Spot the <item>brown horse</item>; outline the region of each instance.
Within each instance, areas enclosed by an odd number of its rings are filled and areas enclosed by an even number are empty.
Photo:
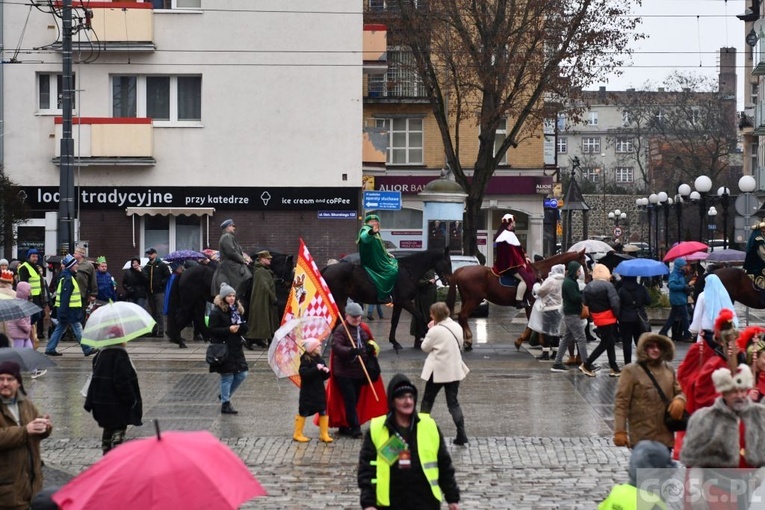
[[[455,271],[450,280],[450,286],[447,296],[446,302],[453,313],[456,300],[456,292],[459,291],[462,305],[458,317],[459,323],[463,329],[466,350],[472,347],[472,333],[468,324],[468,318],[475,308],[485,299],[494,304],[504,306],[515,305],[516,288],[500,285],[499,279],[488,266],[473,266],[465,266]],[[581,264],[586,275],[586,267],[585,250],[579,252],[568,252],[550,257],[531,264],[537,278],[542,279],[547,277],[552,266],[558,264],[566,264],[571,261],[576,260]],[[517,348],[531,333],[531,329],[527,328],[516,343]],[[530,315],[533,304],[533,298],[525,309],[527,320]]]
[[[757,309],[761,309],[765,308],[765,292],[761,291],[755,287],[753,282],[746,272],[740,268],[722,268],[711,273],[717,275],[728,292],[732,301],[741,303],[745,306]]]

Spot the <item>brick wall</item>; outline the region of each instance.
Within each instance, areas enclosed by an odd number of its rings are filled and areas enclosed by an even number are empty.
[[[304,240],[319,267],[324,266],[328,258],[336,258],[341,254],[357,251],[355,240],[362,222],[347,220],[318,220],[314,211],[256,212],[239,211],[235,212],[220,211],[210,219],[210,248],[217,249],[221,231],[218,225],[227,218],[232,218],[237,226],[237,237],[243,249],[249,253],[266,248],[278,252],[297,255],[300,237]],[[81,228],[81,238],[90,241],[89,254],[91,261],[103,254],[109,263],[109,271],[121,286],[122,268],[126,261],[143,251],[140,246],[140,222],[137,216],[135,223],[135,248],[133,244],[133,219],[121,211],[86,211],[82,213]],[[206,241],[206,221],[203,221],[203,240]]]

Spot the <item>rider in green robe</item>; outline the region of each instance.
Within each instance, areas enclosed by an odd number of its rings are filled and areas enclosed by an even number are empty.
[[[365,225],[361,228],[357,240],[361,264],[370,276],[377,290],[379,302],[386,303],[391,301],[391,295],[398,276],[398,262],[385,248],[380,232],[380,220],[377,215],[371,214],[365,217]]]
[[[746,255],[743,268],[750,276],[760,288],[765,288],[765,222],[760,222],[755,228],[748,241],[746,248]]]

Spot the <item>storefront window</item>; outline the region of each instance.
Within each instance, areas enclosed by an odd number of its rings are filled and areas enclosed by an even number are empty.
[[[169,233],[171,216],[144,216],[144,241],[145,249],[152,247],[157,250],[159,256],[161,257],[170,253],[170,238]]]
[[[381,228],[386,229],[422,229],[422,211],[411,209],[402,209],[399,211],[367,211],[367,214],[373,213],[380,216]]]
[[[201,251],[202,233],[201,220],[199,216],[144,216],[143,221],[145,250],[152,246],[157,250],[160,257],[177,250],[190,250]]]
[[[201,230],[199,217],[193,216],[180,216],[175,218],[175,228],[176,232],[175,237],[175,250],[190,250],[201,251]]]

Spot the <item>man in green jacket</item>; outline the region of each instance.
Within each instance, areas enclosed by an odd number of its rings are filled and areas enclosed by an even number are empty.
[[[365,225],[361,228],[357,240],[359,251],[361,266],[365,268],[377,290],[379,303],[387,303],[391,301],[391,295],[398,276],[398,262],[385,248],[380,232],[380,217],[374,214],[368,214],[365,219]]]
[[[580,317],[582,309],[582,293],[579,287],[578,278],[581,271],[581,264],[576,261],[570,261],[567,267],[567,273],[561,288],[562,296],[565,333],[561,339],[555,361],[550,371],[557,372],[565,372],[568,368],[561,362],[571,343],[576,342],[581,360],[587,359],[586,339],[583,321]]]

